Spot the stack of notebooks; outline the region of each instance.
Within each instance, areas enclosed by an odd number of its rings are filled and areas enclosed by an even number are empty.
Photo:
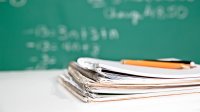
[[[71,62],[68,67],[68,68],[64,73],[59,76],[59,82],[69,91],[82,101],[87,102],[94,102],[115,101],[132,99],[145,98],[166,96],[187,94],[196,93],[200,93],[200,66],[196,64],[196,67],[188,69],[168,69],[162,68],[150,67],[131,65],[127,65],[117,61],[104,60],[91,58],[80,58],[75,62]]]

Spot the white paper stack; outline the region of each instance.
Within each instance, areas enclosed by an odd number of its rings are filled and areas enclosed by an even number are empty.
[[[90,58],[80,58],[75,62],[70,62],[68,69],[64,74],[60,75],[59,80],[62,85],[68,90],[81,100],[85,102],[94,102],[113,101],[133,99],[142,98],[156,97],[165,96],[187,94],[196,93],[200,93],[200,67],[198,64],[195,68],[187,69],[168,69],[148,67],[129,65],[124,65],[117,61],[113,61],[105,60]]]

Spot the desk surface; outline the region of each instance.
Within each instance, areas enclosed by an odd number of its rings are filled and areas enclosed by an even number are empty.
[[[122,111],[131,112],[135,111],[140,112],[196,112],[200,112],[200,94],[196,94],[176,96],[170,96],[155,98],[142,99],[138,99],[123,101],[112,102],[96,103],[84,103],[77,99],[61,86],[57,83],[57,76],[62,73],[63,70],[52,70],[48,71],[36,71],[0,72],[0,112],[124,112]]]

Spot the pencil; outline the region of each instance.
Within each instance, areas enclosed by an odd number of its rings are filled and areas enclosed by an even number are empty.
[[[153,61],[139,60],[122,60],[122,62],[121,60],[122,64],[133,65],[139,66],[154,67],[161,68],[176,69],[187,69],[191,67],[190,64],[178,63],[165,62],[159,61]]]

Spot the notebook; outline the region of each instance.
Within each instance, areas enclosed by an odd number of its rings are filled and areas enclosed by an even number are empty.
[[[147,77],[164,78],[191,78],[200,77],[200,65],[196,65],[196,67],[195,68],[187,69],[169,69],[150,67],[138,66],[121,64],[119,61],[114,61],[98,59],[90,58],[79,58],[77,61],[78,65],[79,65],[83,68],[91,70],[103,75],[106,77],[107,75],[107,73],[117,73],[121,74],[134,75]]]

